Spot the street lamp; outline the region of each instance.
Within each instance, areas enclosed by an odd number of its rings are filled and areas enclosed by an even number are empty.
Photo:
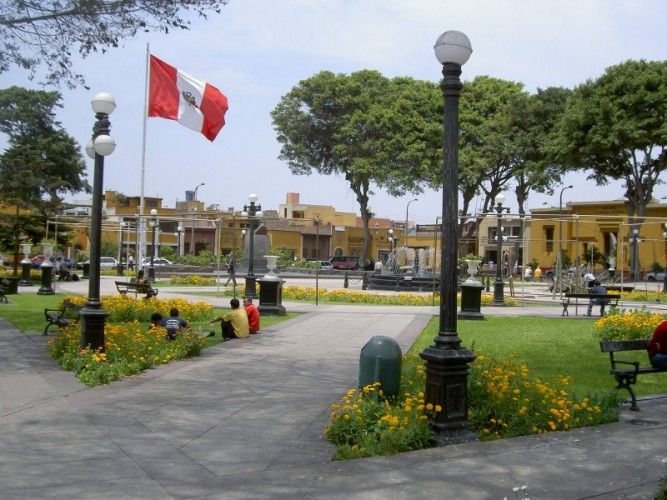
[[[461,348],[461,340],[457,333],[457,261],[458,239],[457,225],[458,219],[458,147],[459,133],[458,114],[459,98],[462,86],[460,79],[461,67],[468,59],[472,51],[468,36],[458,31],[447,31],[438,38],[434,48],[437,59],[443,66],[443,78],[441,86],[444,98],[444,125],[442,218],[443,230],[441,245],[440,310],[439,330],[433,345],[419,354],[426,362],[426,402],[441,410],[430,413],[430,422],[436,433],[436,441],[441,445],[468,441],[476,439],[468,426],[467,378],[468,364],[476,358],[471,351]]]
[[[154,262],[156,242],[157,213],[157,210],[153,208],[150,212],[151,214],[151,219],[149,223],[152,230],[152,244],[150,262],[148,270],[148,281],[155,281],[155,273]]]
[[[559,201],[559,245],[557,259],[557,263],[556,282],[559,286],[561,282],[562,266],[562,245],[563,241],[562,230],[563,224],[562,203],[563,193],[565,190],[573,188],[572,184],[564,187],[560,190]],[[557,286],[554,286],[554,295],[556,291]]]
[[[119,224],[119,242],[118,259],[117,272],[117,276],[124,276],[122,257],[123,257],[122,247],[123,241],[123,231],[126,226],[127,228],[127,224],[122,220]]]
[[[249,203],[243,207],[242,216],[248,217],[249,225],[249,258],[248,271],[245,278],[246,284],[245,297],[250,298],[256,298],[256,278],[254,274],[254,233],[257,226],[258,218],[262,216],[261,205],[257,203],[258,196],[253,193],[248,195]]]
[[[181,222],[179,222],[177,229],[178,242],[177,251],[177,256],[181,256],[182,255],[181,248],[181,238],[184,231],[184,228]]]
[[[194,255],[195,246],[194,243],[194,233],[195,219],[193,215],[193,218],[191,230],[191,235],[190,246],[189,251],[190,255]],[[205,185],[204,181],[195,187],[193,196],[194,210],[196,210],[197,192],[199,188],[200,187]]]
[[[409,211],[409,207],[412,202],[419,201],[416,198],[411,200],[407,203],[406,209],[405,230],[405,246],[407,246],[408,240],[408,224],[409,220],[408,217]]]
[[[109,93],[98,93],[92,100],[91,104],[96,117],[92,140],[86,145],[86,152],[90,158],[94,158],[94,167],[90,237],[89,279],[88,300],[80,312],[81,322],[81,331],[80,344],[81,348],[89,347],[95,351],[104,349],[104,333],[105,321],[108,314],[102,307],[100,297],[100,266],[103,188],[104,157],[112,154],[116,146],[114,138],[109,135],[110,129],[109,115],[113,112],[116,106],[115,100]]]
[[[631,277],[631,281],[635,282],[639,280],[639,272],[638,268],[639,264],[638,253],[638,243],[640,242],[639,233],[639,229],[632,229],[632,236],[630,240],[632,244],[632,262]]]
[[[496,277],[494,285],[494,298],[493,300],[495,305],[504,305],[504,283],[502,275],[502,243],[503,241],[501,220],[504,213],[509,213],[509,208],[502,205],[505,200],[504,194],[500,193],[494,198],[495,204],[492,208],[496,213],[497,217],[496,240],[497,244],[496,267]]]
[[[390,251],[393,251],[394,249],[394,240],[393,236],[394,232],[393,229],[389,229],[388,232],[388,239],[390,247]]]

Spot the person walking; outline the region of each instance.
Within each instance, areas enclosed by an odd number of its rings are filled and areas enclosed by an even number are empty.
[[[131,254],[128,256],[127,263],[127,269],[130,271],[134,271],[134,267],[135,267],[134,263],[134,259],[132,255]]]
[[[230,281],[232,281],[235,288],[237,284],[235,276],[235,272],[236,262],[235,255],[232,253],[230,256],[228,263],[228,278],[225,284],[226,287],[228,285]]]

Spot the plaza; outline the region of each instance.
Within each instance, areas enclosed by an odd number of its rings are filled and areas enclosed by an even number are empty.
[[[666,395],[641,398],[639,413],[624,410],[617,424],[489,442],[455,445],[384,457],[331,462],[334,448],[321,433],[330,412],[328,405],[356,383],[359,350],[374,334],[396,338],[404,352],[436,311],[437,307],[357,306],[286,303],[287,308],[304,314],[264,331],[247,342],[224,343],[205,350],[201,356],[168,364],[106,386],[86,388],[69,372],[63,371],[45,352],[46,338],[39,332],[20,333],[3,320],[0,326],[0,406],[2,413],[0,491],[3,498],[398,498],[513,498],[513,488],[525,485],[530,498],[648,498],[658,490],[658,479],[666,474],[667,427],[662,417],[667,409]],[[526,296],[526,307],[483,308],[483,314],[560,316],[560,305],[534,287]],[[58,283],[59,292],[83,293],[86,285],[81,282]],[[101,294],[114,293],[113,277],[101,277]],[[185,291],[163,287],[159,294],[189,297]],[[228,299],[205,297],[208,301],[221,307]],[[307,279],[287,281],[307,284]]]

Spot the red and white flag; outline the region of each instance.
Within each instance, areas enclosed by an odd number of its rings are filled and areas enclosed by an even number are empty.
[[[224,116],[228,108],[228,102],[227,97],[215,87],[204,81],[194,78],[152,55],[150,55],[150,75],[148,113],[148,117],[161,117],[177,121],[188,128],[200,132],[212,142],[225,124]]]

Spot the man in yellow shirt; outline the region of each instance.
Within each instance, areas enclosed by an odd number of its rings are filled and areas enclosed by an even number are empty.
[[[245,338],[249,337],[249,326],[248,317],[245,310],[240,308],[240,304],[238,299],[235,298],[230,300],[231,311],[223,316],[211,320],[210,324],[217,322],[222,322],[222,332],[223,340],[230,340],[234,338]]]

